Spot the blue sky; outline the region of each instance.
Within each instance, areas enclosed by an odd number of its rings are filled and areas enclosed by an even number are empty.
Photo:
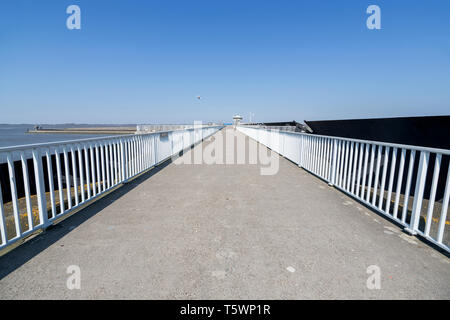
[[[0,5],[0,123],[189,123],[195,120],[212,121],[229,121],[236,112],[246,117],[253,111],[255,121],[276,121],[333,119],[450,114],[450,1],[441,0],[413,1],[334,1],[176,0],[127,0],[41,1],[1,0]],[[66,8],[73,3],[81,7],[81,30],[67,30],[66,25]],[[369,30],[366,26],[366,9],[371,3],[381,7],[381,30]]]

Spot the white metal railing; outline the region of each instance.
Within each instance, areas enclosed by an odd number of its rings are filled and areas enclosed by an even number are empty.
[[[0,173],[0,250],[38,230],[53,224],[55,220],[96,199],[106,192],[127,181],[197,143],[221,129],[224,126],[214,126],[136,135],[129,135],[77,140],[70,141],[0,148],[0,167],[4,169]]]
[[[238,130],[266,146],[363,203],[367,206],[388,217],[404,227],[409,233],[421,236],[450,253],[449,235],[446,231],[450,189],[449,150],[344,138],[300,133],[285,132],[274,130],[239,126]],[[437,200],[437,195],[441,195],[440,201]],[[425,191],[429,197],[424,198]]]

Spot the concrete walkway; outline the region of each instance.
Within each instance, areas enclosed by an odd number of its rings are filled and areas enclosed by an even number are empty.
[[[450,298],[450,259],[417,239],[402,233],[401,229],[285,159],[280,157],[280,171],[274,176],[261,176],[258,165],[177,165],[173,163],[156,168],[0,258],[0,298],[54,299],[103,298],[171,299],[361,299],[372,298],[395,299]],[[81,270],[81,290],[69,290],[66,285],[69,265],[78,265]],[[379,266],[381,273],[381,289],[369,290],[365,284],[370,275],[365,272],[370,265]]]

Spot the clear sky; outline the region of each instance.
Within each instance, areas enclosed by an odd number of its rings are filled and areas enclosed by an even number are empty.
[[[189,123],[195,120],[228,122],[236,112],[247,118],[253,112],[255,121],[283,121],[450,114],[450,0],[337,1],[231,0],[41,0],[0,0],[0,123]],[[66,7],[76,3],[81,9],[81,30],[69,30],[66,26]],[[366,7],[376,3],[381,9],[381,30],[369,30],[366,26]]]

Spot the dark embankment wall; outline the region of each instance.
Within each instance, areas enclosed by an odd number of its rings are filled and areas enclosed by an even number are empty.
[[[395,143],[446,149],[450,149],[450,116],[432,116],[428,117],[413,117],[391,118],[365,119],[339,120],[313,121],[304,121],[312,129],[314,134],[326,135],[342,137]]]

